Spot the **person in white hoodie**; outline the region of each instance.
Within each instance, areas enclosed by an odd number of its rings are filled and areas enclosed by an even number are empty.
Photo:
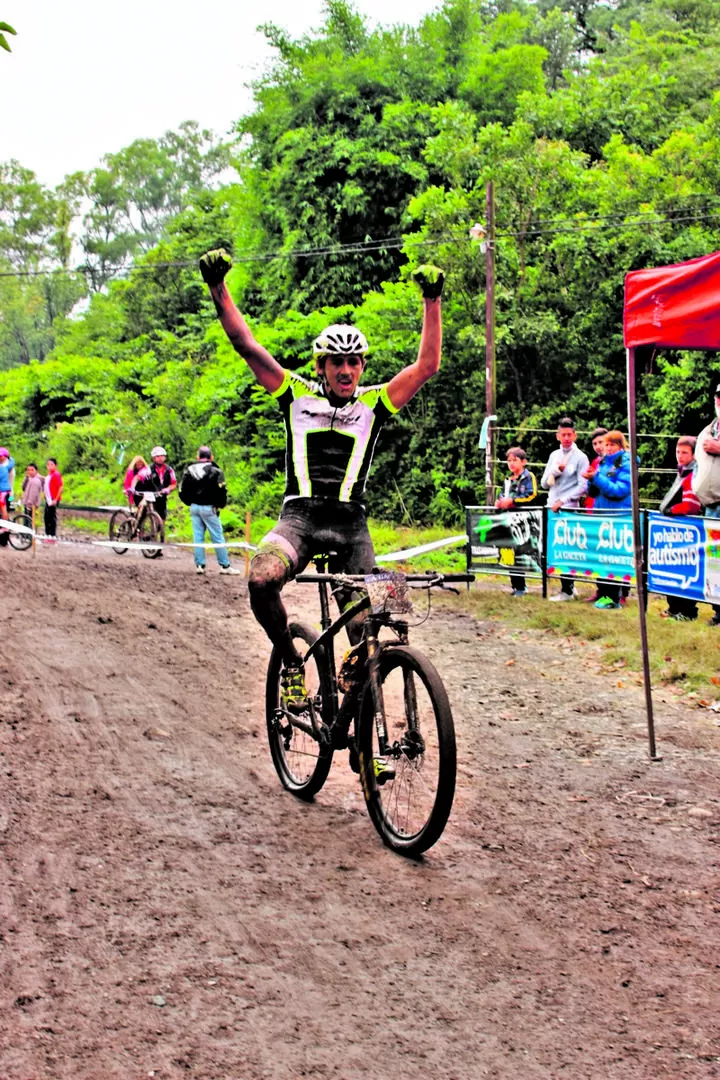
[[[560,445],[559,449],[552,452],[541,479],[541,486],[548,490],[547,506],[556,513],[564,509],[576,509],[587,489],[588,481],[583,475],[589,468],[589,461],[587,455],[577,447],[575,426],[572,418],[564,417],[559,422],[556,436]],[[561,576],[561,591],[549,600],[556,602],[569,601],[577,598],[573,578],[569,576]]]

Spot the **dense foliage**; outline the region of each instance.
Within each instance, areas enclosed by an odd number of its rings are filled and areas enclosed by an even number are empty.
[[[486,184],[493,180],[496,194],[497,399],[502,448],[523,442],[532,460],[544,461],[555,443],[546,430],[570,412],[581,429],[626,425],[625,357],[622,345],[623,280],[628,270],[701,256],[720,247],[720,8],[710,0],[621,0],[611,6],[591,0],[448,0],[416,27],[371,28],[345,0],[327,0],[325,27],[299,41],[268,25],[277,61],[255,86],[255,111],[237,122],[237,141],[228,149],[190,123],[157,141],[140,140],[50,192],[16,161],[0,165],[0,392],[0,434],[19,454],[54,452],[68,471],[120,475],[119,457],[162,441],[176,462],[188,459],[199,441],[211,441],[229,474],[236,504],[264,513],[278,508],[283,437],[275,409],[222,336],[195,266],[202,251],[222,243],[236,253],[229,286],[263,342],[288,367],[308,363],[310,341],[327,321],[356,320],[371,341],[369,381],[385,379],[416,356],[421,304],[407,277],[414,264],[431,259],[448,269],[443,370],[384,432],[371,483],[371,511],[388,519],[451,522],[464,504],[483,498],[484,463],[476,448],[485,400],[485,260],[468,228],[485,216]],[[692,353],[640,357],[640,429],[653,434],[697,433],[710,415],[715,357]],[[644,465],[672,466],[673,440],[649,438],[641,444]],[[85,315],[72,314],[78,299],[90,296]]]

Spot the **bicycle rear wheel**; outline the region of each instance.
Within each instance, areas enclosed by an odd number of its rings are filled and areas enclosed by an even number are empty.
[[[31,533],[24,533],[9,531],[9,544],[17,550],[26,550],[31,546],[33,538]],[[24,513],[19,513],[13,516],[12,521],[16,524],[21,525],[32,530],[32,520],[31,516]]]
[[[332,746],[320,744],[312,735],[293,724],[290,717],[280,708],[280,680],[282,661],[279,651],[274,649],[269,663],[266,686],[266,717],[268,736],[273,763],[283,786],[299,798],[310,800],[322,787],[328,776],[332,761]],[[305,678],[308,695],[313,701],[318,718],[322,717],[322,686],[319,666],[324,664],[325,656],[323,654],[306,661]],[[291,635],[300,653],[304,654],[318,637],[314,630],[303,624],[293,622],[290,626]],[[301,719],[309,720],[308,716]]]
[[[109,538],[111,541],[120,540],[130,541],[132,534],[132,519],[128,512],[122,509],[113,512],[109,524]],[[128,550],[126,545],[113,546],[113,550],[119,554],[123,554]]]
[[[149,546],[141,551],[143,556],[149,559],[158,558],[162,553],[161,548],[153,545],[162,544],[164,540],[164,523],[158,514],[153,511],[146,511],[139,524],[138,537],[141,544]]]
[[[446,690],[435,668],[427,658],[412,648],[397,646],[382,650],[379,663],[388,747],[380,747],[369,683],[365,690],[359,723],[358,746],[361,779],[369,815],[385,844],[396,851],[409,856],[418,856],[436,843],[445,828],[453,803],[456,775],[456,746],[453,720]],[[394,777],[377,765],[379,757],[394,771]]]

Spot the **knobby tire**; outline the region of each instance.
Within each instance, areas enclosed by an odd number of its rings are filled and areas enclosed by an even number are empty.
[[[408,646],[384,647],[378,662],[390,752],[384,756],[396,769],[396,777],[378,785],[375,774],[374,757],[380,754],[372,693],[368,684],[363,695],[358,732],[358,750],[362,787],[371,820],[386,845],[405,856],[418,856],[435,844],[442,834],[451,812],[456,782],[456,746],[454,726],[447,692],[435,667],[423,654]],[[419,721],[419,736],[413,729],[412,713]]]
[[[8,531],[9,545],[18,550],[27,550],[32,544],[33,538],[31,534],[23,533],[19,533]],[[26,527],[32,529],[32,517],[24,513],[19,513],[13,516],[11,520],[15,523]]]
[[[310,801],[324,784],[331,768],[333,752],[330,746],[322,746],[311,735],[292,725],[288,717],[280,712],[280,680],[282,661],[279,651],[274,648],[269,663],[266,686],[266,718],[268,737],[273,763],[283,786],[299,798]],[[308,693],[318,701],[318,720],[322,719],[322,687],[325,676],[325,656],[321,649],[319,656],[306,661],[305,676]],[[300,653],[304,654],[317,638],[316,632],[305,624],[291,623],[290,631]]]
[[[128,541],[132,538],[132,520],[130,514],[122,508],[113,512],[109,524],[109,540],[114,541],[120,539]],[[121,555],[127,551],[127,546],[114,545],[112,550]]]
[[[141,544],[149,546],[142,550],[142,555],[149,559],[156,559],[162,554],[161,547],[152,547],[153,544],[162,544],[164,540],[164,524],[161,517],[154,511],[148,509],[139,523],[138,537]]]

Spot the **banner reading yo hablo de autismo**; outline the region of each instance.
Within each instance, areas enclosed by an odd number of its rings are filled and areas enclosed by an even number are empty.
[[[590,513],[582,514],[569,511],[549,512],[547,520],[547,572],[549,576],[575,576],[581,579],[593,580],[602,579],[629,586],[635,583],[634,547],[632,517],[629,513],[602,514]]]
[[[532,510],[503,511],[478,507],[466,507],[466,521],[469,544],[468,570],[484,570],[488,572],[506,571],[541,575],[542,545],[542,509]]]
[[[720,520],[712,518],[666,516],[653,511],[649,515],[648,590],[695,600],[706,600],[720,604]]]

